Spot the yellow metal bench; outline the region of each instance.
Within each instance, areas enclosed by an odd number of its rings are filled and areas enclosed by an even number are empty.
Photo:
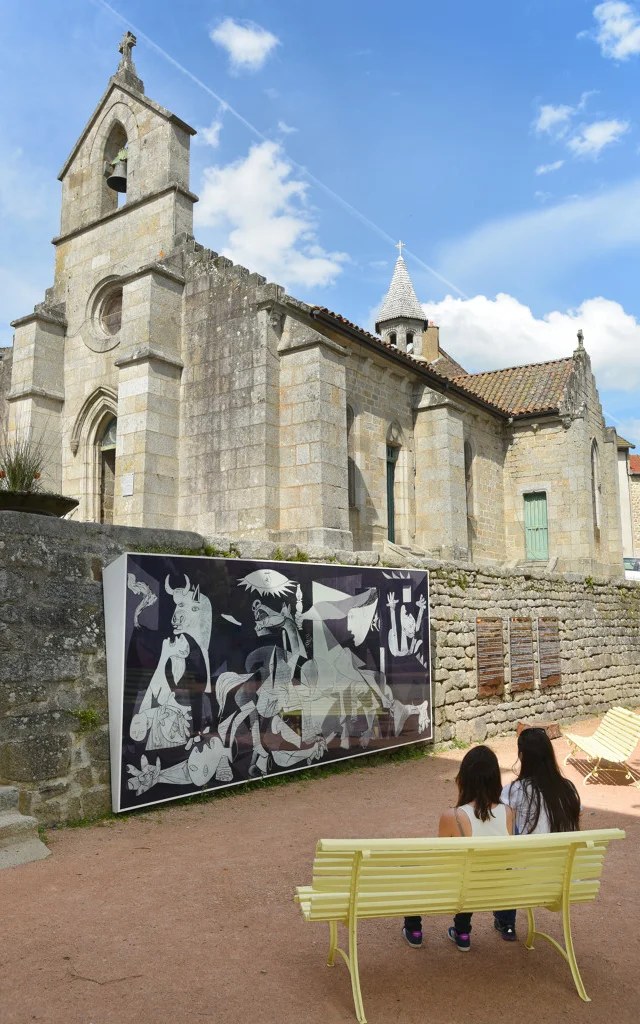
[[[548,940],[567,960],[580,998],[589,1002],[579,972],[573,948],[570,921],[570,904],[591,902],[599,891],[603,861],[609,841],[626,836],[620,829],[508,837],[365,840],[321,840],[316,848],[312,886],[296,888],[296,897],[306,921],[330,924],[329,967],[339,952],[349,969],[357,1020],[366,1024],[359,979],[357,937],[358,923],[362,919],[441,915],[509,908],[526,910],[528,920],[527,949],[532,949],[535,936]],[[536,930],[533,911],[538,906],[563,914],[564,948],[551,936]],[[348,927],[348,953],[338,946],[338,924]]]
[[[640,737],[640,716],[624,708],[616,707],[606,712],[599,726],[591,736],[581,736],[567,732],[564,737],[572,748],[565,761],[575,757],[578,750],[586,753],[588,761],[596,761],[595,767],[584,777],[584,785],[592,776],[597,779],[602,760],[619,767],[608,768],[609,771],[624,771],[626,779],[632,779],[637,786],[640,780],[627,762],[634,750]]]

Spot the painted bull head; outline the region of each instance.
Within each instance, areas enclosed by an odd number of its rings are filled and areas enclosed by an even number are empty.
[[[189,578],[185,573],[185,586],[172,588],[170,584],[170,578],[168,574],[165,581],[165,591],[172,596],[176,607],[171,621],[175,632],[186,632],[197,637],[199,631],[198,626],[202,610],[202,599],[198,585],[192,590]]]

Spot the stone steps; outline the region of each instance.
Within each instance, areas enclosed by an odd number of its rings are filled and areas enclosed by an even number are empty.
[[[18,790],[14,787],[0,785],[0,869],[16,866],[47,857],[51,852],[39,838],[36,819],[21,814],[18,809]]]

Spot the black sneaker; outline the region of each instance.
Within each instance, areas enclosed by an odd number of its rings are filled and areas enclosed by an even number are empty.
[[[451,941],[455,943],[460,951],[470,951],[470,935],[467,933],[458,933],[453,926],[448,929],[447,934]]]
[[[502,939],[506,941],[513,942],[517,941],[517,936],[514,925],[501,925],[498,921],[494,919],[494,927],[500,934]]]
[[[417,949],[422,947],[422,940],[423,938],[421,930],[413,930],[409,931],[406,927],[403,927],[402,932],[403,937],[408,944],[413,948]]]

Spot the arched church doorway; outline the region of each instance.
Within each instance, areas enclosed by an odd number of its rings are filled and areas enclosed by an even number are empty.
[[[117,420],[114,416],[107,423],[99,443],[100,500],[100,523],[113,524],[115,489]]]

